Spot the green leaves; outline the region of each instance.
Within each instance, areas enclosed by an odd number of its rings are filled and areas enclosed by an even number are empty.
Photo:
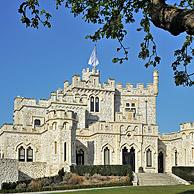
[[[175,83],[177,86],[181,85],[186,86],[190,86],[194,85],[194,83],[192,79],[191,78],[194,74],[194,73],[189,73],[188,70],[188,66],[190,65],[194,55],[193,48],[192,50],[191,46],[193,39],[193,37],[191,36],[186,36],[185,41],[183,44],[182,48],[177,50],[174,53],[175,58],[176,56],[176,60],[172,63],[172,67],[174,72]]]
[[[49,13],[43,9],[40,11],[39,5],[39,1],[37,0],[25,0],[20,6],[18,10],[18,11],[21,15],[21,22],[25,24],[27,28],[28,27],[37,28],[39,27],[39,23],[41,23],[45,26],[49,27],[50,29],[51,25],[49,21],[51,17],[50,13]]]
[[[138,12],[142,12],[142,17],[140,21],[140,26],[136,31],[145,33],[144,39],[140,45],[140,50],[138,57],[144,61],[146,68],[150,66],[155,66],[159,64],[161,60],[157,53],[157,46],[154,40],[154,38],[150,29],[150,13],[153,5],[151,1],[145,0],[76,0],[56,0],[56,9],[63,5],[71,11],[74,16],[81,16],[86,22],[94,24],[97,26],[97,30],[92,34],[85,36],[93,41],[97,41],[103,38],[112,39],[116,40],[119,44],[118,48],[116,48],[116,52],[122,52],[122,56],[113,58],[112,63],[122,63],[128,59],[128,48],[122,43],[127,35],[126,26],[131,24],[135,22],[134,15]],[[188,66],[191,62],[193,58],[194,53],[194,49],[192,49],[193,36],[187,36],[182,48],[175,51],[174,55],[176,58],[172,65],[176,85],[194,85],[191,77],[194,74],[188,73]],[[25,24],[27,27],[38,28],[40,24],[46,27],[51,28],[50,18],[51,20],[51,14],[45,10],[40,8],[39,0],[23,0],[18,10],[21,15],[21,22]],[[194,0],[181,0],[176,6],[188,9],[194,9]],[[160,16],[154,15],[155,19]],[[165,5],[164,1],[161,6]]]

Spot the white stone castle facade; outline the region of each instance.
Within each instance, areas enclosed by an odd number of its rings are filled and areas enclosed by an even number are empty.
[[[156,100],[158,93],[158,72],[154,70],[153,77],[153,83],[146,85],[138,84],[135,88],[132,84],[128,84],[124,87],[120,84],[116,84],[114,79],[108,79],[106,83],[100,83],[100,72],[94,68],[91,70],[87,69],[82,71],[82,76],[74,75],[71,83],[64,81],[64,88],[51,93],[49,100],[38,100],[19,97],[15,97],[14,106],[13,124],[4,124],[0,129],[0,161],[5,161],[9,159],[13,159],[18,161],[17,168],[26,176],[34,178],[38,177],[55,175],[63,166],[67,171],[71,165],[99,165],[130,164],[134,172],[137,172],[141,166],[145,172],[170,172],[172,167],[176,165],[181,166],[188,166],[194,164],[194,124],[190,123],[182,124],[179,132],[160,136],[158,130],[158,126],[156,120]]]

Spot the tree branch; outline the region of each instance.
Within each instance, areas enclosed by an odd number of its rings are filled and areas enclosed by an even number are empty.
[[[183,32],[185,32],[190,35],[194,35],[194,10],[188,9],[181,9],[177,7],[169,5],[165,3],[165,0],[150,0],[150,5],[148,9],[148,13],[151,19],[151,20],[156,27],[163,29],[169,32],[173,35],[176,36]]]

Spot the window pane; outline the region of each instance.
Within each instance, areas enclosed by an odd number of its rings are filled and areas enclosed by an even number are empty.
[[[94,97],[91,97],[90,102],[90,111],[93,112],[94,112]]]
[[[32,162],[33,160],[33,150],[30,146],[27,150],[27,160],[28,162]]]
[[[100,98],[96,97],[95,102],[95,111],[98,112],[99,112],[99,99]]]
[[[150,149],[148,149],[146,154],[147,156],[147,167],[151,167],[152,165],[152,153]]]
[[[19,161],[25,161],[25,149],[22,147],[20,147],[18,151],[19,156],[17,157],[19,157]]]

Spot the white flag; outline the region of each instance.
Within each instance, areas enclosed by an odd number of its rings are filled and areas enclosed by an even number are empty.
[[[89,60],[88,63],[88,64],[93,66],[95,68],[99,63],[98,59],[97,58],[96,45],[93,50]]]

